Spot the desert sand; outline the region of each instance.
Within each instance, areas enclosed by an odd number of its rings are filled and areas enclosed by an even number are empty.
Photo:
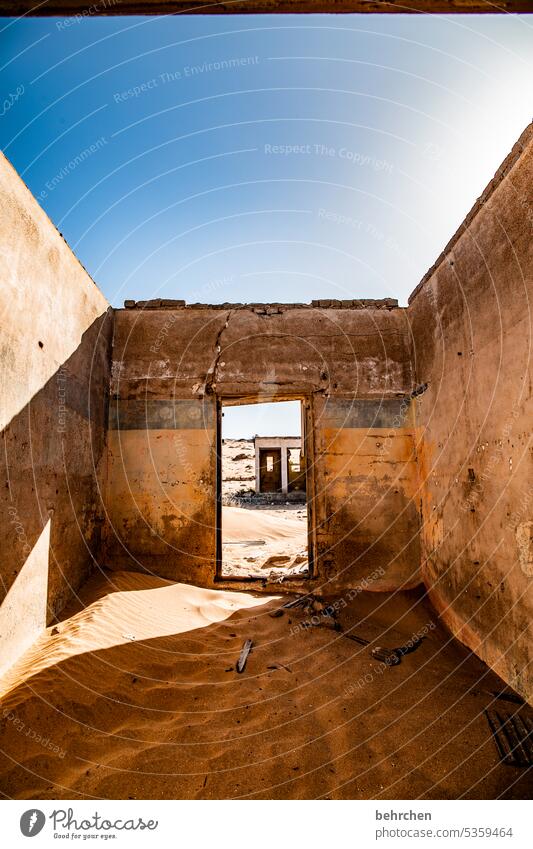
[[[527,797],[527,771],[501,765],[483,713],[503,683],[443,629],[425,598],[413,592],[394,595],[363,593],[345,603],[338,616],[344,632],[367,638],[371,644],[364,647],[336,631],[314,624],[303,608],[285,609],[281,616],[269,616],[290,598],[200,589],[140,574],[107,572],[94,575],[81,591],[79,602],[66,611],[62,621],[45,633],[3,681],[0,735],[0,793],[14,798],[368,798]],[[390,669],[376,662],[369,652],[373,645],[399,646],[421,631],[426,635],[419,648]],[[253,639],[253,648],[242,675],[234,668],[245,639]]]
[[[308,570],[307,541],[307,511],[305,503],[284,503],[267,505],[239,501],[238,494],[247,495],[255,490],[255,472],[254,445],[252,440],[225,439],[222,448],[222,489],[224,506],[222,512],[223,548],[223,561],[222,574],[229,577],[244,577],[267,578],[271,581],[281,581],[290,576],[305,576]]]
[[[255,454],[254,443],[252,439],[224,439],[222,446],[222,489],[225,500],[229,502],[233,496],[239,493],[249,493],[255,491]]]
[[[282,581],[286,576],[297,575],[304,576],[308,570],[307,547],[307,520],[305,507],[286,506],[269,509],[232,507],[224,506],[222,512],[223,542],[223,575],[258,577]]]

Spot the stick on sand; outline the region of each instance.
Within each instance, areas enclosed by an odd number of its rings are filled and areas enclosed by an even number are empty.
[[[243,672],[247,661],[248,656],[251,650],[253,643],[251,639],[247,639],[244,643],[238,660],[236,666],[236,670],[239,674]]]

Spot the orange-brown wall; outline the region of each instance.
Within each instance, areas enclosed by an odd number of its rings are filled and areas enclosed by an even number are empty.
[[[210,584],[215,578],[216,528],[216,403],[218,399],[277,400],[294,397],[306,399],[311,419],[310,493],[315,549],[315,586],[325,592],[354,584],[374,573],[373,589],[386,589],[418,583],[418,511],[411,498],[416,485],[411,392],[413,388],[410,362],[409,329],[404,309],[292,307],[286,305],[268,309],[247,307],[229,308],[127,309],[116,312],[110,411],[107,505],[108,512],[107,561],[111,568],[131,567],[148,569],[172,578]]]
[[[368,401],[318,397],[315,401],[315,442],[317,451],[315,509],[318,554],[329,580],[327,589],[357,586],[364,577],[372,576],[371,589],[385,591],[416,586],[420,582],[419,563],[419,517],[415,500],[416,480],[414,433],[414,401],[410,398],[386,398]]]
[[[432,600],[453,632],[529,699],[533,698],[532,678],[533,478],[532,432],[533,252],[533,131],[529,127],[439,261],[412,297],[408,312],[413,338],[413,361],[418,383],[429,383],[416,408],[422,515],[422,574]]]
[[[438,610],[453,632],[531,701],[531,629],[533,561],[532,387],[533,203],[533,129],[528,128],[437,263],[414,292],[408,309],[396,309],[390,302],[361,304],[180,306],[147,304],[113,312],[4,157],[0,159],[0,208],[2,343],[0,351],[4,485],[0,515],[4,554],[0,567],[3,594],[0,609],[0,668],[36,636],[70,598],[101,554],[109,567],[145,569],[170,578],[211,585],[216,575],[217,405],[222,400],[269,401],[302,398],[308,412],[309,493],[315,567],[312,589],[327,593],[370,580],[370,589],[387,590],[424,583]],[[112,363],[109,348],[114,324]]]
[[[532,131],[529,127],[435,265],[414,292],[408,310],[393,308],[338,309],[331,306],[209,307],[201,305],[171,309],[138,306],[116,312],[110,434],[108,505],[111,524],[107,544],[109,566],[134,565],[176,578],[208,584],[213,581],[216,546],[216,404],[219,399],[271,400],[298,397],[306,400],[311,428],[309,492],[315,560],[314,589],[329,593],[372,577],[372,589],[388,590],[424,582],[433,601],[453,632],[531,700],[531,579],[533,575],[533,487],[531,433],[532,386],[533,164]],[[120,424],[132,402],[138,405],[125,429]],[[187,427],[187,415],[193,415],[195,427]]]
[[[99,551],[104,516],[99,492],[103,474],[112,318],[105,299],[6,159],[0,154],[0,305],[1,321],[0,354],[1,477],[0,502],[0,669],[12,662],[74,594],[88,574]]]
[[[216,445],[214,399],[204,403],[198,400],[176,399],[162,405],[170,414],[168,422],[162,423],[158,418],[159,400],[148,399],[141,402],[141,420],[130,421],[128,428],[114,418],[108,434],[108,481],[106,493],[109,519],[106,548],[107,564],[112,568],[141,568],[165,577],[206,585],[212,583],[216,556],[214,532],[214,521],[216,498]],[[111,410],[130,408],[132,402],[111,400]]]

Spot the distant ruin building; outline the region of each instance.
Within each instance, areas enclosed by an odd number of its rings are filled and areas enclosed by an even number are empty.
[[[302,441],[300,437],[262,437],[256,436],[254,440],[255,456],[256,493],[280,493],[305,492],[306,486],[305,464],[301,448]]]

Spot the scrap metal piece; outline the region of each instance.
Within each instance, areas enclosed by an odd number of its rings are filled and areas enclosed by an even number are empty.
[[[373,648],[371,652],[372,657],[385,663],[389,666],[398,665],[401,661],[402,657],[416,650],[420,645],[422,643],[423,637],[417,637],[405,645],[391,649],[380,647]]]
[[[371,652],[372,657],[389,666],[398,665],[401,661],[401,656],[397,649],[390,649],[377,646]]]

